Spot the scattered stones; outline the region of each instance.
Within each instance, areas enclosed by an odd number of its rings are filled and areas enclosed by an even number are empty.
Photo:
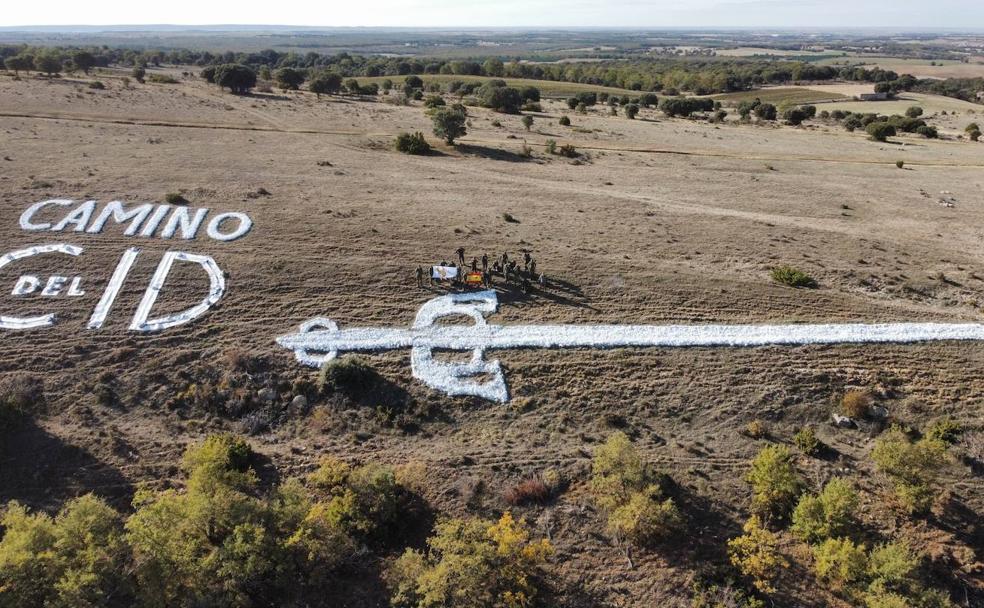
[[[273,402],[276,398],[276,392],[271,388],[267,387],[258,391],[257,396],[260,400],[268,403]]]
[[[846,416],[840,415],[835,412],[832,416],[834,425],[840,428],[856,428],[856,423],[850,418]]]

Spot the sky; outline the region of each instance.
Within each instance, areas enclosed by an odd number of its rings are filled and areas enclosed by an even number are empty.
[[[166,0],[154,2],[119,0],[25,2],[13,0],[0,9],[0,26],[147,24],[260,24],[317,26],[468,27],[812,27],[816,28],[883,27],[914,29],[984,29],[984,0],[598,0],[331,0],[290,2],[283,4],[251,0]]]

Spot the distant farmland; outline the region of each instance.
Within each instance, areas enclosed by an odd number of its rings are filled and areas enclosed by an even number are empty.
[[[791,105],[820,102],[821,101],[847,99],[846,95],[840,93],[800,87],[776,87],[716,95],[712,97],[726,104],[737,104],[747,100],[753,100],[757,98],[766,103],[771,103],[775,105]]]

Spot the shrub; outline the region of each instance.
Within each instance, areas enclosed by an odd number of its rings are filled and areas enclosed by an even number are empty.
[[[804,541],[812,542],[843,535],[853,526],[859,502],[859,498],[851,483],[843,478],[834,478],[826,484],[819,495],[803,495],[793,513],[791,531]]]
[[[627,104],[624,110],[626,118],[631,119],[635,118],[639,111],[639,106],[635,104]]]
[[[917,118],[923,115],[923,109],[918,106],[911,106],[905,111],[905,115],[910,118]]]
[[[904,161],[900,160],[897,160],[895,164],[898,169],[903,169],[904,167]]]
[[[668,116],[688,116],[695,112],[702,111],[712,111],[714,108],[714,101],[709,98],[682,98],[678,97],[668,98],[664,97],[659,103],[659,109]]]
[[[540,91],[537,87],[533,86],[525,86],[519,90],[521,98],[527,102],[537,102],[541,101],[541,95]]]
[[[952,445],[958,442],[960,436],[964,431],[963,426],[958,422],[948,417],[934,421],[925,432],[925,437],[930,440],[939,441],[947,445]]]
[[[497,522],[474,519],[452,519],[437,525],[435,535],[429,539],[427,553],[408,549],[385,574],[391,593],[391,605],[400,608],[440,608],[446,606],[473,608],[499,606],[516,608],[536,605],[540,591],[540,569],[554,550],[547,540],[532,541],[524,521],[516,522],[507,511]]]
[[[843,395],[840,405],[841,413],[849,418],[858,419],[863,419],[868,415],[871,404],[871,399],[869,395],[866,391],[858,390],[849,390]]]
[[[847,131],[852,132],[858,129],[863,127],[863,121],[861,117],[856,115],[851,115],[850,117],[846,118],[844,122],[844,126]]]
[[[971,141],[976,142],[980,140],[981,134],[982,134],[980,130],[973,130],[967,133]]]
[[[587,113],[587,105],[583,103],[578,103],[578,104],[575,109],[576,112],[583,115]]]
[[[94,81],[88,84],[89,88],[99,90],[104,90],[105,88],[105,84],[100,81]]]
[[[163,74],[152,74],[146,78],[150,82],[160,84],[178,84],[178,80],[169,75]]]
[[[916,133],[925,138],[930,139],[935,139],[939,137],[937,129],[934,127],[926,125],[922,125],[916,129]]]
[[[43,384],[38,378],[24,373],[19,373],[0,379],[0,432],[18,425],[43,405]]]
[[[657,106],[659,101],[657,95],[654,93],[642,93],[639,98],[639,106],[643,108],[647,108]]]
[[[761,438],[767,436],[768,432],[766,424],[760,420],[756,419],[749,422],[746,426],[745,431],[746,435],[754,439]]]
[[[546,502],[551,496],[551,489],[543,479],[539,475],[534,475],[517,483],[506,490],[504,497],[509,504],[515,506],[519,506],[530,503],[541,504]]]
[[[774,121],[777,117],[777,108],[773,104],[767,103],[761,103],[753,109],[757,117],[763,120]]]
[[[807,118],[815,118],[817,115],[817,110],[816,106],[812,105],[805,105],[800,108],[805,114]]]
[[[872,452],[872,457],[877,467],[891,479],[894,485],[897,500],[904,511],[913,514],[923,514],[929,511],[938,493],[940,474],[949,461],[946,444],[939,439],[925,437],[913,443],[899,428],[894,427],[878,439]]]
[[[424,106],[428,108],[434,108],[443,106],[447,105],[443,98],[439,95],[431,95],[424,99]]]
[[[972,122],[965,127],[965,133],[969,133],[973,131],[980,131],[980,128],[976,122]]]
[[[552,155],[556,154],[557,144],[556,140],[548,139],[545,143],[545,148],[547,153]]]
[[[190,203],[181,193],[177,192],[167,192],[164,197],[165,201],[169,204],[176,205],[186,205]]]
[[[809,275],[801,271],[787,265],[783,265],[772,269],[770,275],[773,281],[785,285],[796,288],[817,288],[817,282]]]
[[[745,479],[752,487],[753,495],[751,508],[754,513],[764,517],[774,516],[784,517],[792,506],[801,489],[802,483],[792,463],[792,457],[786,446],[770,445],[763,448],[753,460]]]
[[[569,117],[565,115],[563,115],[558,119],[558,124],[562,126],[570,126],[571,122]]]
[[[850,584],[863,580],[867,573],[868,565],[868,558],[864,544],[857,545],[847,538],[831,538],[826,540],[814,549],[814,569],[819,577],[829,581],[842,588]]]
[[[672,499],[664,497],[656,476],[625,434],[618,431],[596,450],[592,462],[592,471],[590,486],[595,503],[608,514],[608,527],[617,536],[638,545],[644,545],[664,538],[682,526],[682,518]]]
[[[432,117],[433,127],[433,131],[435,135],[441,138],[449,145],[453,145],[455,139],[466,134],[466,130],[465,126],[466,118],[465,114],[454,109],[441,108],[436,110]]]
[[[318,381],[319,390],[360,390],[366,388],[377,380],[378,376],[374,369],[360,357],[352,356],[344,356],[326,362],[321,368]]]
[[[754,587],[759,591],[766,594],[776,592],[772,584],[780,569],[788,568],[788,563],[778,551],[778,540],[777,536],[762,526],[762,522],[758,516],[753,515],[743,526],[744,534],[728,541],[728,552],[731,563],[744,575],[752,579]]]
[[[533,125],[534,121],[533,117],[528,115],[524,115],[521,121],[526,130],[529,131]]]
[[[146,72],[145,68],[141,66],[137,66],[132,69],[131,74],[134,79],[141,84],[144,83]]]
[[[682,527],[683,519],[672,498],[664,498],[661,489],[655,485],[649,485],[641,491],[633,493],[626,502],[611,512],[608,521],[608,528],[619,538],[623,538],[636,545],[643,546],[657,540],[666,539]]]
[[[811,427],[806,426],[798,430],[793,439],[796,446],[802,453],[808,456],[812,456],[817,454],[822,446],[820,440],[816,437],[815,433]]]
[[[865,127],[866,131],[871,138],[876,141],[886,141],[888,137],[895,136],[896,134],[896,128],[887,122],[872,122]]]
[[[787,110],[783,113],[783,117],[787,124],[795,126],[799,125],[809,117],[808,114],[799,108],[792,108]]]
[[[427,154],[432,149],[421,132],[416,132],[412,134],[406,133],[401,133],[395,138],[394,146],[396,150],[407,154],[420,155]]]
[[[558,155],[569,158],[575,158],[579,157],[579,154],[575,147],[571,144],[563,144],[558,150]]]

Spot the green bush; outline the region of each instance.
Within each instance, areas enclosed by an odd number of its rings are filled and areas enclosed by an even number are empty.
[[[665,114],[670,117],[679,116],[689,116],[695,112],[702,111],[712,111],[714,108],[714,101],[709,98],[664,97],[659,103],[659,109]]]
[[[534,121],[533,117],[529,115],[524,115],[521,120],[522,123],[526,130],[529,131],[533,125]]]
[[[557,153],[561,156],[569,158],[576,158],[580,156],[579,152],[576,149],[572,144],[564,144],[558,149]]]
[[[140,83],[144,83],[146,72],[145,68],[141,66],[137,66],[132,69],[131,74],[136,81]]]
[[[558,121],[558,124],[562,126],[570,126],[571,122],[569,117],[566,115],[562,115]]]
[[[306,74],[303,70],[287,67],[276,70],[273,75],[279,87],[283,90],[298,90],[306,79]]]
[[[787,265],[783,265],[772,269],[770,275],[773,281],[788,286],[798,288],[817,288],[817,281],[807,274],[801,271]]]
[[[439,95],[430,95],[425,98],[424,102],[424,106],[428,108],[432,108],[441,107],[447,105],[443,98]]]
[[[557,142],[552,139],[548,139],[545,144],[545,148],[547,153],[552,155],[556,153],[557,146]]]
[[[180,82],[178,80],[169,75],[163,74],[152,74],[146,78],[150,82],[160,84],[177,84]]]
[[[972,130],[968,132],[968,137],[969,137],[971,141],[975,142],[979,141],[982,134],[980,130]]]
[[[819,578],[832,582],[840,588],[863,580],[867,574],[868,566],[868,556],[864,545],[858,545],[846,538],[829,538],[814,549],[814,568]]]
[[[905,111],[905,115],[910,118],[917,118],[923,115],[923,109],[918,106],[911,106]]]
[[[763,120],[772,121],[776,120],[778,113],[776,106],[769,103],[761,103],[753,109],[757,117]]]
[[[441,608],[451,606],[458,608],[519,608],[538,605],[542,586],[540,569],[554,550],[548,540],[531,541],[529,531],[523,520],[516,522],[507,511],[497,522],[474,519],[452,519],[438,524],[434,535],[429,539],[426,553],[409,549],[389,568],[385,577],[391,592],[391,605],[397,608]]]
[[[937,128],[930,126],[924,125],[916,128],[916,133],[925,138],[930,139],[935,139],[939,137]]]
[[[949,417],[947,417],[934,421],[925,432],[925,437],[930,440],[939,441],[948,445],[956,444],[959,440],[960,436],[964,431],[963,426],[958,422]]]
[[[104,84],[100,81],[94,81],[88,84],[90,89],[100,90],[104,90],[106,88]]]
[[[859,503],[859,498],[851,483],[843,478],[835,478],[826,484],[819,495],[805,495],[801,497],[792,515],[792,532],[806,542],[815,542],[837,536],[842,536],[850,530],[855,522],[855,516]]]
[[[902,509],[911,514],[924,514],[928,512],[939,492],[940,484],[940,474],[950,461],[946,443],[940,439],[927,436],[913,443],[900,428],[894,427],[876,440],[872,454],[872,458],[879,469],[891,479],[895,488],[896,497]]]
[[[396,138],[394,142],[394,146],[397,151],[407,154],[418,155],[423,155],[429,153],[431,149],[429,144],[422,133],[418,132],[412,134],[408,133],[400,133]]]
[[[639,111],[639,106],[635,104],[629,104],[625,106],[624,110],[626,118],[630,119],[630,120],[635,118]]]
[[[189,202],[181,193],[177,192],[167,192],[164,197],[166,203],[173,205],[187,205]]]
[[[792,455],[785,446],[769,445],[761,450],[753,460],[745,479],[752,487],[753,494],[751,508],[753,512],[763,517],[784,517],[792,507],[802,488],[802,482],[792,463]]]
[[[311,92],[315,93],[318,98],[323,94],[334,94],[341,90],[342,84],[342,78],[339,74],[329,72],[318,75],[310,81],[308,87]]]

